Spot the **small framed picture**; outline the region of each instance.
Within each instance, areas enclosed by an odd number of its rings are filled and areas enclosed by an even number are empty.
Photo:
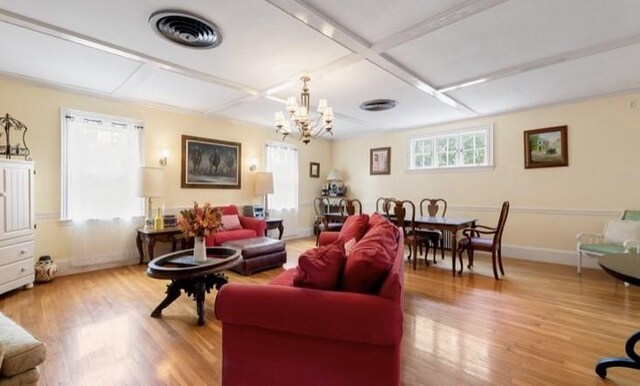
[[[524,131],[525,168],[537,168],[563,166],[568,166],[567,126],[560,126]]]
[[[370,175],[390,175],[390,165],[391,147],[385,147],[383,148],[376,148],[370,149]]]
[[[310,162],[309,176],[312,178],[319,178],[320,174],[320,164],[315,162]]]

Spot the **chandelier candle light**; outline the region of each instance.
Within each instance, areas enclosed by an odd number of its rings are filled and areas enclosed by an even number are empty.
[[[317,111],[320,115],[314,121],[310,114],[310,96],[307,84],[310,80],[310,76],[303,76],[301,80],[303,84],[299,105],[294,96],[287,98],[287,102],[286,109],[289,113],[289,120],[285,119],[284,113],[280,111],[275,113],[274,123],[276,127],[276,132],[282,134],[284,140],[289,136],[306,144],[308,144],[312,138],[317,138],[327,132],[332,135],[334,117],[332,108],[328,106],[327,99],[320,99],[318,104]],[[296,129],[292,131],[291,125]]]

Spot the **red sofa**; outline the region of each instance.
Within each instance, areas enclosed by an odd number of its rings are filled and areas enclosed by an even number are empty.
[[[229,241],[252,238],[264,236],[266,225],[265,219],[244,216],[240,215],[237,207],[233,205],[221,207],[223,215],[238,215],[242,229],[226,230],[218,230],[213,234],[206,237],[206,246],[219,246],[223,243]]]
[[[398,232],[398,247],[391,266],[375,294],[321,290],[293,287],[296,268],[285,271],[267,285],[229,283],[222,287],[216,297],[215,314],[222,322],[222,348],[223,354],[222,385],[353,385],[399,385],[401,372],[401,343],[403,328],[403,247],[402,232]]]

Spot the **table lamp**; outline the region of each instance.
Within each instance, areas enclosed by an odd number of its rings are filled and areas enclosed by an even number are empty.
[[[341,192],[338,191],[338,188],[341,187],[342,182],[342,178],[339,171],[336,169],[332,169],[334,170],[331,170],[327,177],[327,181],[331,182],[330,183],[330,189],[331,195],[341,195]]]
[[[255,189],[255,194],[264,196],[265,214],[267,216],[269,215],[268,206],[268,194],[274,193],[273,173],[269,172],[256,172]]]
[[[152,213],[152,197],[161,197],[164,193],[164,177],[162,168],[144,167],[140,167],[138,170],[138,183],[136,193],[137,197],[143,197],[147,198],[145,212],[146,214],[144,222],[144,230],[150,230],[154,229],[154,221]]]

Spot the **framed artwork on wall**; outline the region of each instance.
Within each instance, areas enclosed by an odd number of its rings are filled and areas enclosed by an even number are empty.
[[[370,149],[370,175],[390,175],[390,165],[391,147],[385,147],[383,148],[376,148]]]
[[[568,166],[568,155],[567,126],[560,126],[524,131],[525,168],[540,168],[545,167]]]
[[[309,174],[311,178],[319,178],[320,174],[320,164],[315,162],[310,162],[310,165]]]
[[[240,171],[241,149],[240,143],[182,135],[182,157],[181,188],[203,188],[236,189],[241,189],[241,175]]]

